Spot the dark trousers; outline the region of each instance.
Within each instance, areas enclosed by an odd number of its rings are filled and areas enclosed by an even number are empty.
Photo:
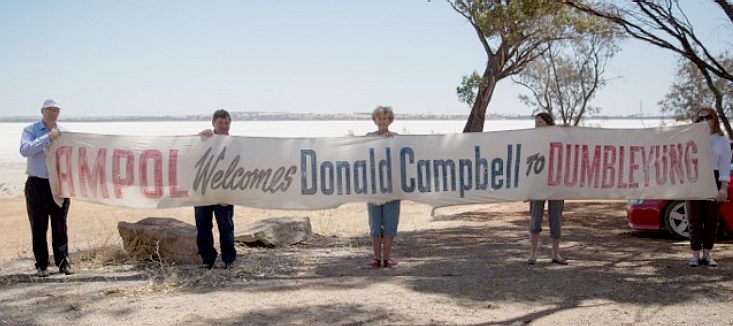
[[[204,264],[213,265],[217,256],[217,252],[214,246],[214,242],[212,230],[213,226],[212,215],[215,216],[220,236],[220,241],[223,263],[233,263],[236,259],[236,253],[234,239],[234,224],[233,219],[234,209],[233,205],[224,206],[218,205],[211,205],[209,206],[195,206],[195,217],[197,229],[197,245],[199,253],[201,256]]]
[[[49,257],[47,243],[47,231],[50,218],[52,233],[52,247],[55,264],[60,267],[64,264],[68,264],[68,254],[67,215],[70,204],[69,198],[64,199],[62,206],[60,207],[54,202],[50,187],[49,180],[35,177],[28,177],[25,187],[25,192],[27,211],[31,227],[32,235],[33,250],[36,261],[36,267],[46,269],[49,265]]]
[[[698,251],[702,249],[711,250],[716,242],[717,229],[718,225],[720,203],[715,201],[707,200],[691,200],[686,202],[686,207],[690,231],[690,243],[692,251]],[[719,171],[715,169],[714,173],[717,189],[720,189],[721,184],[718,179],[719,175]]]
[[[718,224],[720,203],[709,200],[691,200],[687,202],[687,214],[689,223],[690,235],[690,243],[692,251],[698,251],[702,249],[712,249],[716,241],[717,228]]]

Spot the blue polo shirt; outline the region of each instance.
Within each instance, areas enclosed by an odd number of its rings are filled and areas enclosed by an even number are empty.
[[[22,156],[27,158],[27,162],[26,175],[47,179],[48,177],[48,173],[45,165],[46,157],[46,151],[51,142],[47,132],[51,131],[47,129],[42,121],[38,121],[25,127],[21,138],[20,153]],[[61,131],[65,130],[57,124],[56,128]]]

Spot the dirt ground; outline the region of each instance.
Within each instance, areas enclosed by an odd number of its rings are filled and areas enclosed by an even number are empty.
[[[364,204],[352,204],[327,212],[285,212],[236,208],[237,226],[262,217],[309,214],[318,236],[304,244],[282,249],[238,247],[237,265],[230,269],[204,270],[198,267],[126,260],[115,248],[120,248],[115,224],[121,220],[133,221],[149,216],[175,216],[192,223],[192,209],[150,211],[112,208],[78,202],[73,203],[69,221],[72,255],[76,274],[67,277],[57,274],[41,279],[32,276],[33,266],[30,251],[30,233],[22,198],[0,199],[0,239],[4,239],[0,254],[0,325],[47,325],[65,322],[77,325],[157,324],[214,325],[332,324],[343,325],[471,325],[516,324],[559,325],[686,324],[733,325],[733,253],[730,239],[719,242],[714,251],[720,267],[688,267],[689,246],[662,233],[641,233],[628,229],[623,202],[566,202],[561,253],[571,262],[565,267],[550,263],[548,231],[541,235],[542,257],[535,266],[528,266],[527,204],[521,202],[439,209],[432,218],[428,206],[405,202],[394,257],[400,263],[396,270],[371,270],[365,266],[371,257]]]

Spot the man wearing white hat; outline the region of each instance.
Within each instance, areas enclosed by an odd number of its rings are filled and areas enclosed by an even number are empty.
[[[73,274],[68,256],[67,215],[70,203],[68,198],[64,199],[62,206],[58,206],[53,199],[48,178],[48,172],[45,165],[47,147],[60,136],[62,129],[57,123],[57,119],[60,113],[60,105],[52,99],[47,99],[41,109],[42,119],[24,128],[21,139],[20,150],[21,155],[27,158],[27,166],[26,173],[28,177],[25,187],[26,204],[32,233],[33,250],[36,261],[36,275],[40,277],[48,276],[49,257],[46,236],[50,217],[52,233],[52,246],[55,264],[59,267],[59,272],[68,275]]]

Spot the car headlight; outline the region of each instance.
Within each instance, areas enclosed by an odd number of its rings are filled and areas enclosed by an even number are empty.
[[[633,205],[639,205],[643,203],[645,201],[641,199],[636,199],[634,200],[630,200],[628,201],[628,205],[632,206]]]

